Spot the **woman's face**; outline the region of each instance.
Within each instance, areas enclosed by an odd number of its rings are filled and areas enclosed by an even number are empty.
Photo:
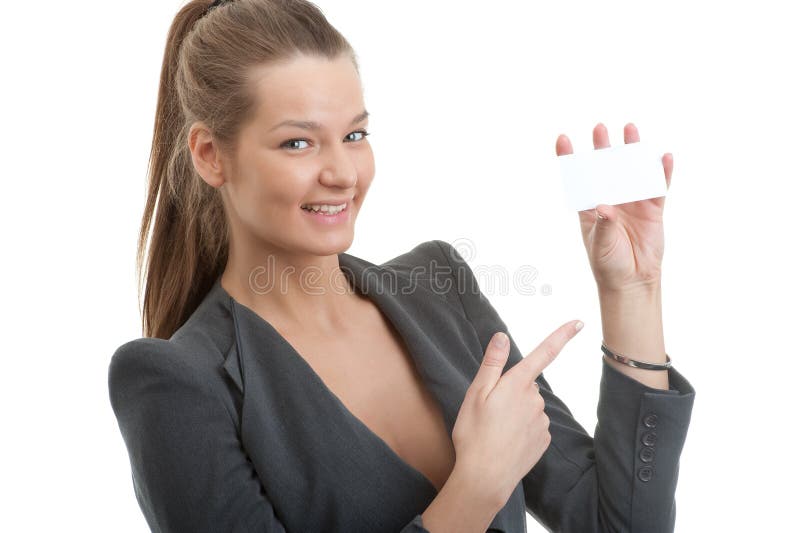
[[[317,57],[301,56],[290,61],[252,70],[258,104],[253,119],[242,128],[233,167],[222,189],[232,227],[233,245],[244,242],[256,247],[277,248],[293,254],[331,255],[346,250],[352,243],[356,218],[374,176],[374,156],[365,132],[368,124],[360,79],[349,57],[332,60]],[[335,215],[311,212],[301,207],[309,204],[338,206],[345,203],[345,210]]]

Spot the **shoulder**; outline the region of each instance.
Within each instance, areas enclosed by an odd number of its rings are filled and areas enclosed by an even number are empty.
[[[186,388],[211,390],[213,375],[205,369],[200,358],[175,341],[144,337],[126,342],[118,347],[113,353],[108,368],[108,383],[109,395],[112,406],[117,412],[124,406],[130,405],[132,400],[139,399],[152,393],[171,389]]]
[[[172,341],[156,338],[142,338],[131,340],[117,347],[112,356],[109,366],[109,374],[115,376],[125,375],[142,367],[147,366],[161,367],[166,370],[180,363],[185,357],[177,345]]]
[[[179,376],[185,374],[186,367],[192,368],[185,363],[185,357],[179,348],[174,342],[162,339],[145,337],[129,341],[117,347],[112,355],[108,369],[108,380],[109,388],[113,402],[123,388],[128,387],[132,381],[140,380],[144,376],[172,375]]]
[[[481,288],[476,275],[457,247],[441,239],[433,239],[418,244],[408,251],[383,264],[413,280],[415,286],[423,285],[445,299],[454,309],[471,323],[477,334],[482,346],[486,346],[494,333],[504,330],[511,338],[511,354],[508,361],[517,361],[522,357],[504,321]]]
[[[463,316],[467,309],[475,306],[474,301],[480,301],[481,296],[480,287],[472,270],[455,246],[442,239],[431,239],[418,244],[409,250],[381,264],[381,268],[400,278],[398,282],[404,285],[410,285],[409,292],[420,288],[427,293],[428,291],[443,299]]]
[[[398,263],[404,268],[411,268],[423,265],[430,266],[430,276],[423,276],[431,279],[440,294],[443,293],[449,301],[462,309],[465,315],[479,331],[479,334],[496,331],[500,329],[505,331],[506,327],[499,315],[487,296],[482,290],[477,277],[468,262],[456,246],[444,240],[434,239],[416,245],[413,249],[390,261],[393,266]]]
[[[417,279],[430,280],[441,293],[444,287],[447,293],[452,293],[460,299],[466,297],[477,297],[480,293],[480,289],[473,271],[465,259],[455,246],[444,240],[438,239],[433,239],[418,244],[410,250],[388,261],[384,265]]]
[[[385,262],[381,266],[411,277],[419,278],[442,277],[458,277],[460,269],[467,269],[466,273],[461,273],[461,277],[467,277],[472,278],[472,273],[467,263],[459,252],[452,244],[440,239],[432,239],[418,244],[411,249]],[[420,276],[419,273],[431,274],[431,276]]]
[[[130,340],[118,346],[113,353],[109,365],[109,385],[131,376],[138,376],[151,374],[177,376],[182,378],[208,381],[217,376],[219,367],[223,362],[233,341],[233,326],[225,309],[218,309],[216,300],[202,302],[179,329],[168,339],[146,337]]]
[[[191,357],[186,347],[176,341],[145,337],[127,341],[118,347],[112,355],[108,370],[113,373],[126,373],[142,367],[153,367],[165,371],[177,369],[188,371],[197,371],[197,357]]]

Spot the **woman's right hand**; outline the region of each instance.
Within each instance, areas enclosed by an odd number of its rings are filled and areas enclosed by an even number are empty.
[[[575,326],[581,321],[573,320],[559,327],[523,359],[502,375],[511,348],[508,338],[503,332],[496,332],[486,350],[481,366],[467,391],[454,425],[452,437],[456,455],[456,466],[469,472],[468,478],[480,480],[481,490],[502,507],[507,501],[517,484],[537,463],[550,443],[549,419],[544,410],[545,402],[535,381],[547,365],[553,361],[563,348],[579,331]]]

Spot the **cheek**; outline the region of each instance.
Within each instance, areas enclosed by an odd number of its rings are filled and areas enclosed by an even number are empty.
[[[248,184],[254,195],[263,201],[279,202],[292,199],[297,195],[307,171],[297,161],[293,161],[289,158],[283,158],[278,155],[266,154],[253,161],[247,176]]]
[[[242,170],[237,178],[238,185],[236,193],[236,200],[239,204],[239,210],[243,219],[248,225],[255,226],[263,225],[265,220],[284,220],[293,204],[298,204],[302,196],[301,181],[297,176],[297,168],[279,164],[273,161],[258,161],[246,167],[248,170]]]

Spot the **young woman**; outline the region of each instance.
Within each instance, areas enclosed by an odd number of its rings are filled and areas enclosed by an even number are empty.
[[[594,439],[577,422],[540,373],[582,326],[578,320],[562,325],[524,358],[461,255],[445,241],[429,240],[379,266],[346,253],[353,240],[355,222],[375,174],[362,90],[354,50],[313,4],[304,0],[193,0],[177,14],[170,31],[163,64],[152,148],[149,190],[139,242],[139,266],[146,262],[142,338],[123,343],[114,353],[109,369],[110,399],[129,453],[136,497],[151,529],[162,532],[413,532],[525,531],[526,509],[550,530],[576,532],[623,531],[660,532],[673,530],[679,458],[687,432],[694,395],[691,385],[668,363],[660,320],[660,266],[663,248],[663,197],[580,212],[581,228],[601,300],[605,351]],[[595,128],[595,147],[609,146],[606,130]],[[571,153],[569,138],[558,138],[557,154]],[[634,126],[627,126],[626,143],[639,140]],[[667,153],[663,161],[668,183],[673,162]],[[627,365],[618,353],[631,355]]]

